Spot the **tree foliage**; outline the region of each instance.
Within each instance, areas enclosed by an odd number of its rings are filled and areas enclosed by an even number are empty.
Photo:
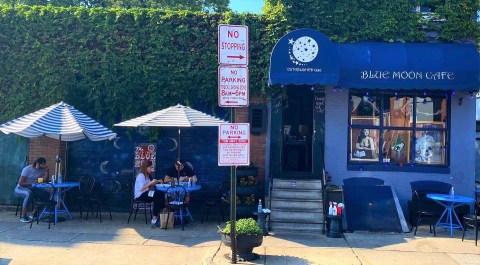
[[[176,10],[187,10],[209,12],[224,12],[229,10],[229,0],[0,0],[0,3],[15,6],[23,4],[32,6],[35,5],[48,5],[68,7],[71,6],[95,7],[114,8],[154,8]]]

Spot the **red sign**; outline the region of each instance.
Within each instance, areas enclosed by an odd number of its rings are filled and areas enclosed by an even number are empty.
[[[232,25],[218,25],[218,64],[243,65],[248,65],[248,26]]]
[[[220,66],[218,70],[218,105],[221,107],[247,107],[249,103],[249,92],[248,71],[248,67],[242,66]]]
[[[152,173],[152,177],[154,177],[155,168],[156,164],[156,144],[150,143],[144,143],[137,145],[135,148],[134,167],[135,171],[135,175],[137,174],[140,167],[143,161],[151,161],[153,166]]]
[[[248,123],[231,123],[229,124],[221,124],[219,127],[218,160],[218,166],[224,166],[250,165],[250,129]]]

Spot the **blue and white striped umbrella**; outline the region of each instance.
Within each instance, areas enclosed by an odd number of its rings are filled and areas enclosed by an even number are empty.
[[[180,136],[181,132],[179,128],[184,127],[211,126],[217,126],[229,122],[207,114],[189,107],[179,104],[174,106],[151,113],[116,124],[113,126],[136,127],[178,127],[178,159],[180,159]]]
[[[116,124],[113,126],[138,127],[186,127],[209,126],[217,126],[221,124],[229,122],[223,120],[183,105],[179,104],[174,106],[151,113]]]
[[[29,138],[45,136],[64,141],[75,141],[87,138],[93,141],[111,140],[116,137],[116,133],[113,132],[68,104],[61,102],[21,117],[0,125],[0,131],[6,134],[12,133]]]

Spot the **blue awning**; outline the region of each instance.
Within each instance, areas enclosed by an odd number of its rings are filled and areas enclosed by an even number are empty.
[[[424,89],[447,90],[466,90],[471,91],[480,89],[480,63],[479,54],[474,44],[464,43],[386,43],[382,42],[338,43],[332,43],[330,39],[320,32],[310,29],[298,29],[287,34],[278,41],[271,54],[269,84],[277,84],[286,85],[290,84],[327,85],[339,85],[346,88],[371,89]]]
[[[317,84],[326,85],[333,84],[338,84],[339,64],[335,46],[328,37],[317,31],[310,29],[299,29],[288,33],[281,38],[275,46],[271,56],[270,67],[269,85],[278,84],[284,85],[293,84],[299,85],[304,84],[313,85]]]
[[[340,62],[340,72],[339,85],[348,88],[395,89],[430,89],[453,90],[480,90],[480,65],[479,54],[474,44],[454,43],[393,43],[363,42],[361,43],[336,44]]]

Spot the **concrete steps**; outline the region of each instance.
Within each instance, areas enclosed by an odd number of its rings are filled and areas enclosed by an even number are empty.
[[[322,188],[322,184],[320,180],[298,180],[274,179],[272,188],[270,209],[272,210],[270,217],[270,227],[272,231],[302,231],[321,232],[323,229],[324,218],[323,213]]]

